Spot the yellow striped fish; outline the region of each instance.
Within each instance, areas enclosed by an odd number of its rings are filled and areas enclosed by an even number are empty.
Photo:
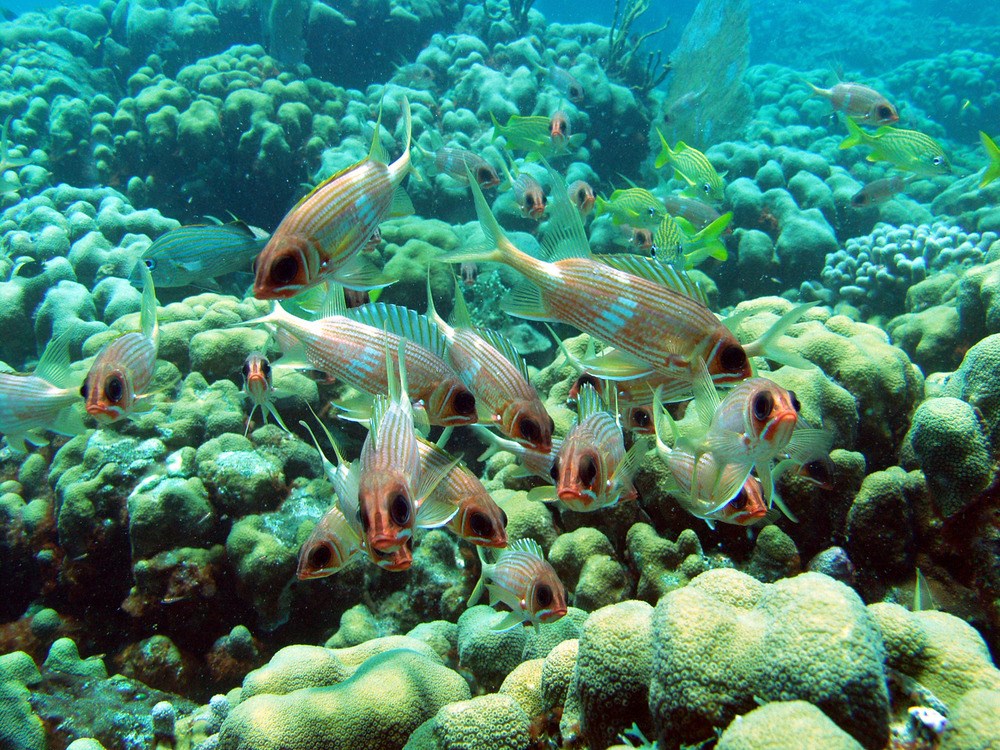
[[[84,429],[79,413],[72,408],[79,401],[79,390],[70,371],[70,360],[68,348],[68,334],[64,332],[50,341],[42,355],[34,372],[28,375],[0,371],[0,434],[5,435],[11,448],[18,452],[26,452],[25,439],[36,445],[44,445],[48,442],[41,433],[46,430],[66,435],[75,435]]]
[[[666,165],[674,169],[675,175],[687,183],[692,197],[701,197],[720,202],[724,197],[724,184],[723,179],[704,153],[680,141],[672,150],[663,135],[657,128],[662,148],[654,163],[654,167],[658,169]]]
[[[372,288],[388,284],[375,268],[358,257],[380,224],[392,215],[412,212],[412,205],[400,185],[411,169],[410,151],[412,126],[409,102],[404,96],[402,105],[405,127],[405,145],[402,155],[394,162],[387,164],[388,157],[379,140],[381,111],[369,154],[366,158],[328,178],[309,193],[285,216],[255,262],[254,296],[260,299],[279,299],[292,297],[302,290],[328,279],[357,288]]]
[[[107,344],[98,354],[80,391],[85,400],[86,412],[102,424],[109,424],[125,417],[132,411],[136,403],[147,395],[146,390],[152,378],[157,356],[158,341],[157,306],[154,286],[149,270],[141,265],[145,277],[140,316],[141,331],[127,333]]]

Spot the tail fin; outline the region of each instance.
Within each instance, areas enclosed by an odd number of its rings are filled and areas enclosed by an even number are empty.
[[[840,143],[839,148],[842,150],[864,144],[867,136],[863,130],[850,118],[845,118],[845,122],[849,135]]]
[[[472,249],[452,251],[439,258],[447,263],[477,262],[494,262],[509,263],[510,257],[521,252],[507,238],[492,212],[480,186],[466,166],[466,171],[474,200],[478,219],[482,230],[491,247],[487,249]]]
[[[489,564],[485,554],[481,546],[476,546],[477,553],[481,564],[481,573],[467,603],[467,607],[472,607],[478,602],[482,595],[484,588]]]
[[[662,148],[654,163],[654,168],[658,169],[666,165],[673,155],[673,152],[659,128],[656,128],[661,144]]]
[[[984,188],[1000,176],[1000,150],[995,141],[988,136],[985,132],[980,131],[979,135],[984,148],[989,158],[990,162],[985,171],[978,187]]]
[[[758,339],[745,345],[744,348],[748,356],[762,356],[785,365],[802,369],[815,369],[817,365],[797,353],[782,347],[779,343],[780,337],[810,309],[815,306],[816,302],[807,302],[796,306],[782,316]]]

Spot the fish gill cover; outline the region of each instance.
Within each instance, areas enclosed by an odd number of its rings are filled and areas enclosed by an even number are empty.
[[[997,457],[1000,450],[1000,150],[1000,11],[957,3],[647,3],[410,0],[111,1],[5,11],[0,27],[0,660],[0,747],[33,750],[397,748],[983,748],[1000,736],[1000,554],[996,545]]]

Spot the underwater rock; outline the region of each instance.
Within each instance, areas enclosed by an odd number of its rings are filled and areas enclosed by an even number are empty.
[[[530,740],[529,729],[529,717],[513,697],[503,694],[489,694],[443,706],[433,718],[414,731],[403,750],[459,750],[470,747],[485,750],[517,750],[527,746]]]

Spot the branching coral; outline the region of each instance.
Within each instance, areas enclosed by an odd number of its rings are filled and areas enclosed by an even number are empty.
[[[645,64],[638,58],[644,41],[666,30],[670,24],[669,20],[661,26],[645,33],[637,35],[631,33],[633,24],[649,9],[649,0],[625,0],[623,9],[621,0],[615,0],[613,19],[609,29],[608,40],[609,45],[606,67],[608,74],[627,83],[632,90],[642,94],[647,93],[662,82],[670,70],[670,63],[662,61],[662,50],[646,53]]]

